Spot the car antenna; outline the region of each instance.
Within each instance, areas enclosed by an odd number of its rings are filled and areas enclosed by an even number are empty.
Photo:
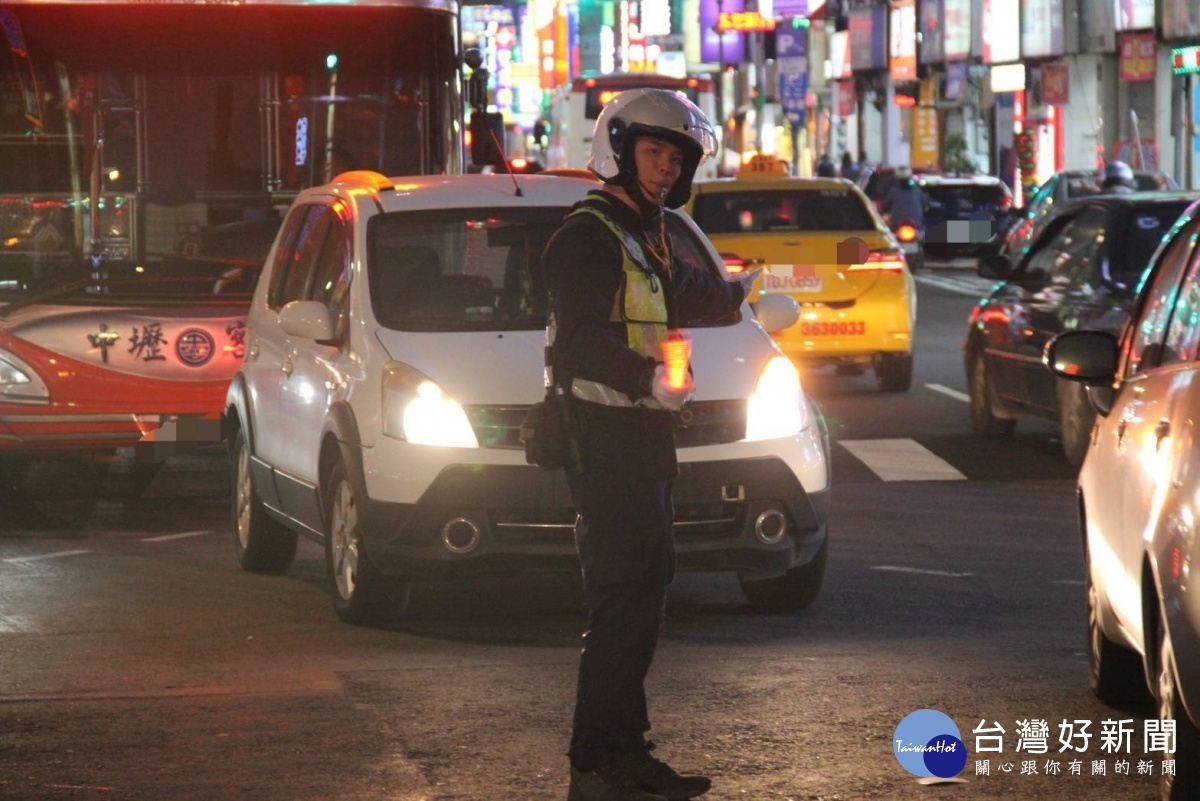
[[[505,168],[513,182],[516,197],[524,197],[523,192],[516,178],[508,159],[503,157],[503,151],[494,131],[489,125],[488,132],[496,148],[495,152],[500,153]]]

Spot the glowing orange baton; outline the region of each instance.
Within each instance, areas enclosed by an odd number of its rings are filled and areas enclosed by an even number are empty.
[[[673,330],[668,333],[668,338],[661,343],[663,360],[667,370],[667,384],[674,389],[681,389],[687,385],[688,369],[692,343],[679,330]]]

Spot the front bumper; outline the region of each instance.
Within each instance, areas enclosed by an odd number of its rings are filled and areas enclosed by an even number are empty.
[[[565,475],[528,466],[459,464],[446,467],[415,505],[364,500],[358,510],[370,560],[385,574],[401,577],[435,579],[469,575],[510,574],[525,571],[576,571],[579,567],[573,536],[574,512]],[[812,560],[827,534],[828,490],[808,494],[788,466],[776,457],[682,463],[673,493],[676,517],[675,538],[678,569],[701,571],[735,571],[747,577],[766,578]],[[763,514],[777,521],[781,514],[788,524],[780,541],[768,545],[755,535],[755,521]],[[478,541],[468,552],[456,552],[470,530],[465,521],[478,530]]]
[[[221,440],[220,419],[216,414],[172,414],[114,413],[57,413],[44,407],[0,405],[0,455],[17,455],[34,456],[83,451],[102,451],[131,446],[136,447],[139,461],[161,461],[174,453],[196,445],[210,444]]]

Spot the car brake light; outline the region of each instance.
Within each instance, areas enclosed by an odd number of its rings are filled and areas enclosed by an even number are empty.
[[[1001,197],[998,205],[999,209],[1003,211],[1012,208],[1012,197],[1006,194]]]
[[[850,265],[847,271],[870,271],[896,273],[902,273],[906,265],[903,257],[899,251],[893,250],[877,250],[870,253],[866,263]]]
[[[741,258],[733,254],[725,253],[720,254],[728,272],[732,275],[743,272],[746,268],[745,261]]]
[[[896,235],[899,241],[904,242],[913,242],[916,238],[917,232],[915,226],[905,223],[907,224],[901,224],[896,230]]]

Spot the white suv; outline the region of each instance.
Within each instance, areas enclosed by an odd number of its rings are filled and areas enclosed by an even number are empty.
[[[577,570],[570,494],[563,474],[527,465],[517,432],[528,408],[543,397],[543,346],[548,304],[539,254],[566,211],[597,183],[580,177],[482,175],[397,178],[357,171],[298,196],[266,261],[249,313],[245,363],[229,387],[225,423],[234,467],[233,519],[239,563],[249,571],[284,572],[292,562],[299,533],[325,544],[335,611],[344,621],[361,622],[383,613],[403,611],[414,580],[461,581],[477,575],[537,570]],[[678,562],[681,569],[737,571],[748,599],[766,609],[797,609],[814,601],[824,575],[829,487],[828,440],[819,413],[803,394],[796,372],[765,331],[792,325],[798,310],[788,298],[767,298],[715,325],[691,328],[697,396],[679,416],[680,475],[674,486]],[[668,223],[677,257],[723,273],[718,254],[686,215],[671,212]]]

